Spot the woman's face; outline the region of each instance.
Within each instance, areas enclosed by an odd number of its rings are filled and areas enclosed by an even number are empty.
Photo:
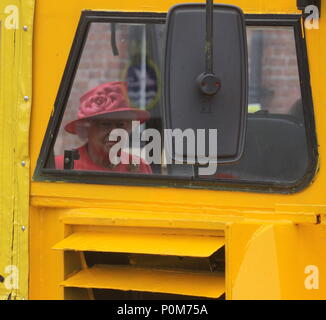
[[[130,134],[132,129],[132,121],[124,119],[101,119],[95,120],[90,121],[88,131],[88,141],[89,149],[96,153],[96,155],[108,155],[111,149],[118,141],[110,141],[110,135],[113,130],[118,129],[123,129]]]

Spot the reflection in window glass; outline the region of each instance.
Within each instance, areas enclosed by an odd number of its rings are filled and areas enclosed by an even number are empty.
[[[250,27],[247,31],[249,58],[249,71],[250,79],[249,102],[249,111],[260,110],[272,114],[293,114],[302,116],[302,108],[300,105],[301,96],[298,70],[297,57],[293,28],[287,27],[268,28]]]
[[[52,155],[48,159],[47,168],[90,171],[99,171],[177,176],[195,179],[201,179],[277,183],[292,183],[302,178],[306,171],[308,159],[296,48],[293,27],[247,27],[249,58],[249,110],[245,151],[241,160],[235,164],[218,166],[216,173],[210,176],[198,176],[198,168],[191,165],[167,163],[162,140],[155,149],[160,151],[159,159],[152,161],[152,155],[144,152],[145,141],[131,147],[132,136],[142,135],[146,129],[155,129],[163,138],[162,115],[162,93],[161,74],[163,59],[164,25],[115,23],[92,23],[89,31]],[[120,135],[114,142],[108,140],[108,135],[115,129],[124,129],[128,134],[122,139]],[[120,149],[116,155],[122,160],[118,165],[112,162],[107,155],[119,145]],[[140,123],[136,128],[131,123],[136,120]]]
[[[162,130],[160,106],[161,97],[160,68],[162,49],[164,25],[92,23],[75,78],[62,123],[54,149],[55,165],[57,169],[67,169],[139,173],[150,174],[157,169],[160,174],[160,168],[151,167],[140,154],[141,145],[135,149],[124,149],[118,154],[121,158],[121,164],[117,165],[109,161],[108,155],[115,144],[107,139],[113,129],[125,129],[131,136],[132,128],[132,121],[139,121],[141,125],[132,131],[141,133],[145,128],[155,127],[158,131]],[[131,156],[139,161],[128,161]],[[123,162],[136,162],[131,164],[123,164]]]
[[[244,155],[239,163],[222,167],[221,170],[224,174],[228,174],[241,180],[281,183],[294,183],[305,175],[308,161],[308,154],[306,142],[306,133],[304,125],[303,109],[294,32],[292,27],[248,27],[247,31],[249,58],[249,110],[246,141]]]

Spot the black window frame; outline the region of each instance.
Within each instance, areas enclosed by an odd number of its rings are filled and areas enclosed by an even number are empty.
[[[77,30],[63,76],[55,102],[54,112],[50,118],[32,181],[60,182],[90,184],[133,186],[144,186],[155,187],[159,186],[176,188],[205,189],[226,191],[230,190],[237,191],[290,194],[299,192],[311,184],[317,172],[318,158],[318,148],[315,125],[310,77],[306,43],[302,26],[302,16],[285,14],[245,14],[246,26],[286,26],[294,28],[294,32],[303,105],[308,152],[308,168],[304,177],[293,184],[229,180],[231,179],[199,180],[195,180],[194,177],[132,174],[122,173],[46,169],[45,164],[55,143],[70,94],[89,30],[91,23],[97,22],[108,23],[145,23],[165,24],[166,18],[166,13],[123,12],[93,11],[86,10],[82,12]]]

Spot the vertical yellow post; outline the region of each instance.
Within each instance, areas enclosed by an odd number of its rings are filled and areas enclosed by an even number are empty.
[[[1,0],[0,5],[0,102],[0,299],[28,299],[28,230],[29,208],[29,181],[30,177],[29,152],[29,132],[32,90],[32,43],[34,8],[34,0]]]

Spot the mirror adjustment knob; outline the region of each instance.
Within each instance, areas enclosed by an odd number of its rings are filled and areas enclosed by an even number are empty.
[[[213,74],[203,73],[197,79],[198,84],[201,92],[206,95],[214,95],[218,93],[218,92],[221,88],[221,83],[219,79]]]

